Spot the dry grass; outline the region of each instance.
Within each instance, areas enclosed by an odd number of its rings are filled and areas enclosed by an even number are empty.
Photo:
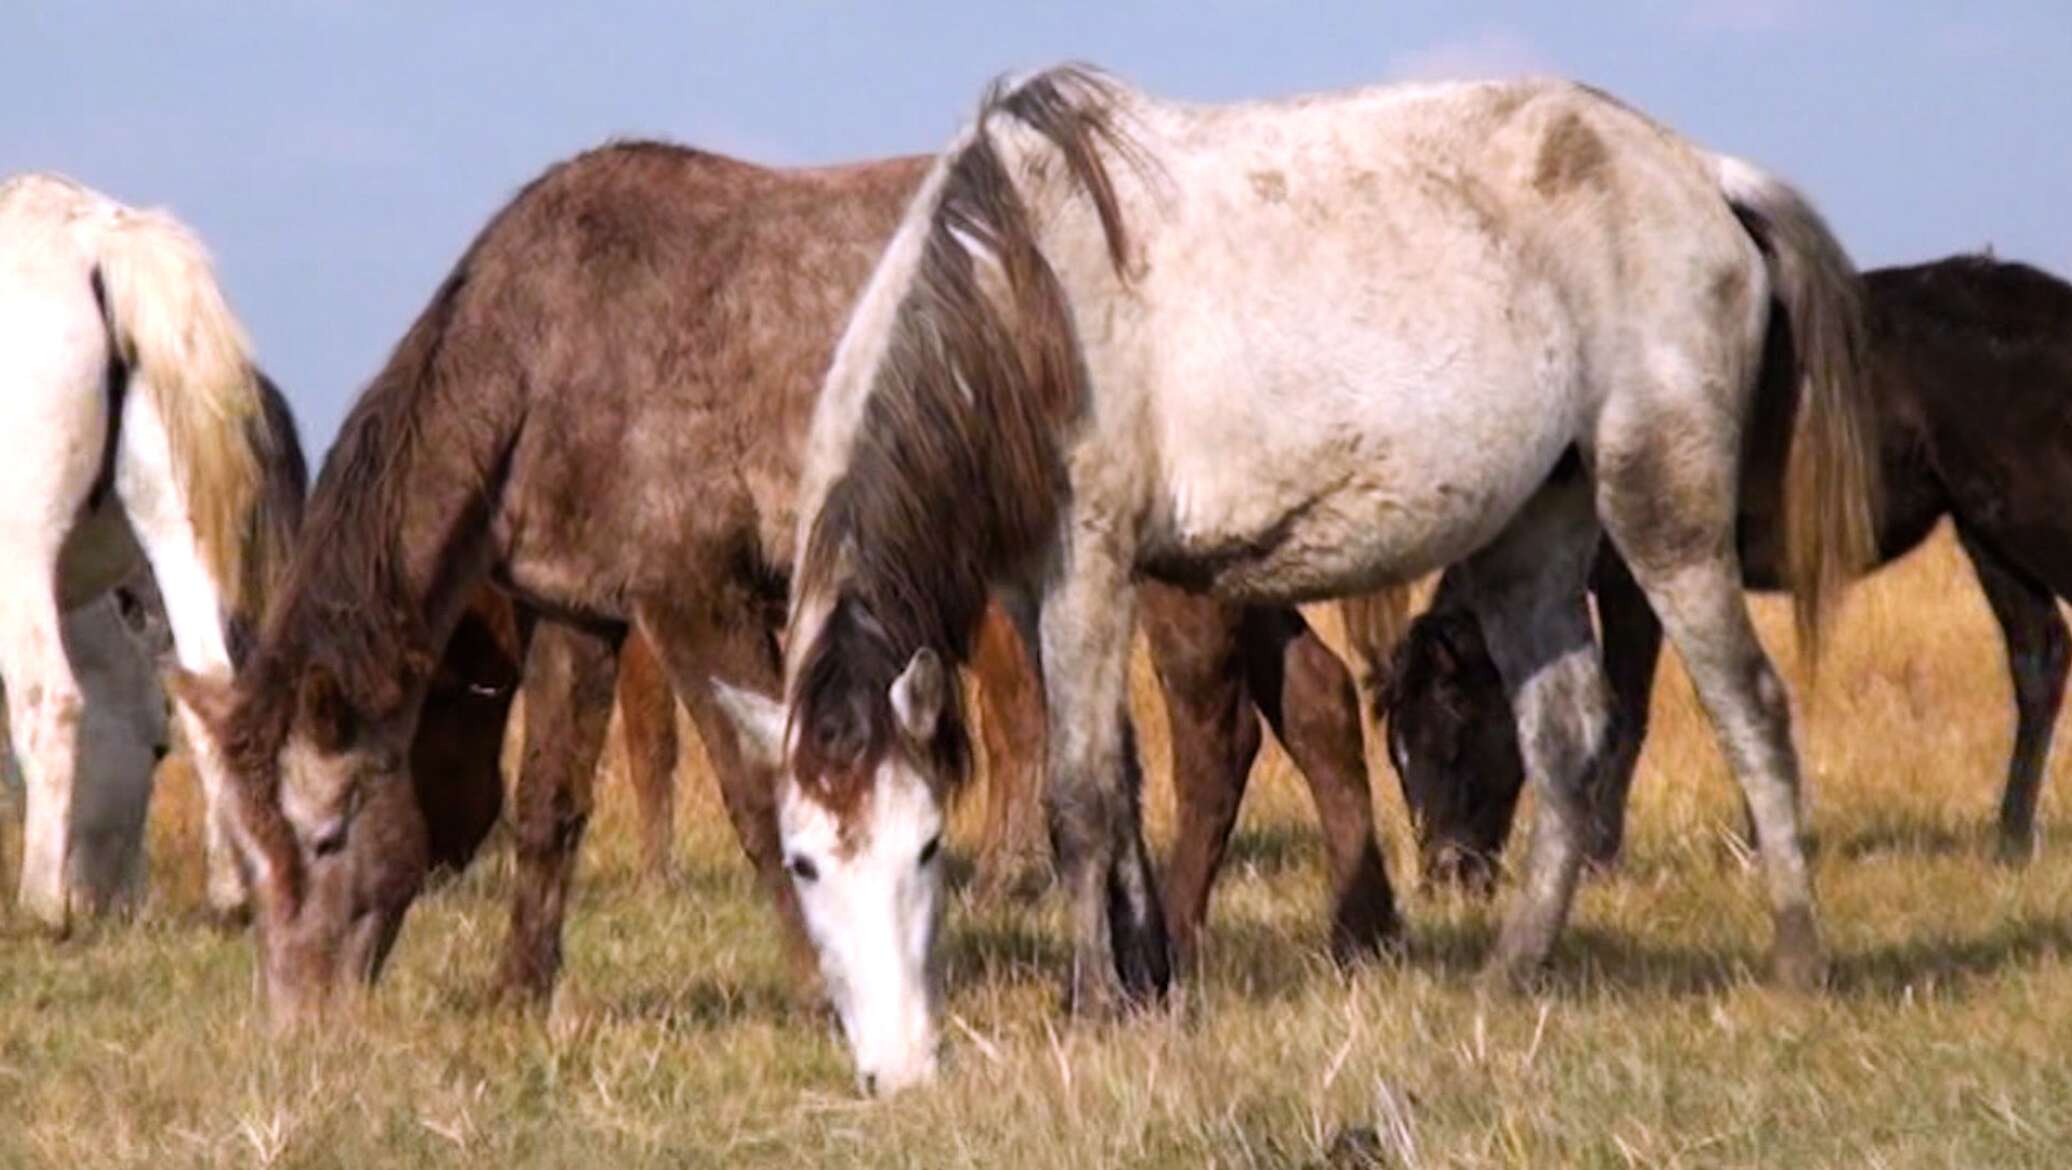
[[[1052,1011],[1060,935],[1054,907],[954,908],[949,924],[953,1068],[941,1086],[884,1104],[858,1102],[827,1020],[796,997],[707,782],[688,773],[680,832],[687,862],[669,889],[639,888],[623,792],[609,788],[574,910],[564,991],[544,1019],[489,1006],[482,995],[503,927],[500,860],[420,906],[381,993],[327,1040],[269,1041],[253,1016],[250,945],[200,927],[192,793],[170,783],[153,828],[159,892],[144,919],[55,945],[0,911],[0,1166],[296,1166],[1221,1165],[2039,1165],[2060,1163],[2072,1120],[2072,853],[2059,846],[2019,873],[1989,862],[1989,827],[2011,727],[1997,635],[1948,540],[1853,598],[1801,726],[1817,788],[1818,880],[1838,970],[1831,994],[1799,1000],[1753,980],[1766,932],[1753,880],[1734,848],[1735,799],[1680,674],[1668,672],[1641,781],[1630,864],[1583,895],[1551,990],[1539,998],[1483,1000],[1469,985],[1493,919],[1480,905],[1413,898],[1409,957],[1342,976],[1322,956],[1320,869],[1307,806],[1283,759],[1265,761],[1214,916],[1207,967],[1174,1011],[1112,1028],[1064,1027]],[[1400,878],[1406,837],[1387,770],[1376,773]],[[1774,645],[1787,641],[1785,608],[1766,603],[1760,615]],[[1145,720],[1149,751],[1163,754],[1162,719]]]

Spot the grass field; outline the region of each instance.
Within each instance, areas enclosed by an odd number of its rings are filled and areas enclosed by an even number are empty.
[[[1339,1166],[2044,1166],[2072,1158],[2072,843],[2050,841],[2026,870],[1988,860],[2011,719],[1997,631],[1951,542],[1944,538],[1851,597],[1815,693],[1795,687],[1816,812],[1817,880],[1837,973],[1832,991],[1812,999],[1767,990],[1756,977],[1768,932],[1756,884],[1735,842],[1735,797],[1680,672],[1665,671],[1625,868],[1585,889],[1546,994],[1484,999],[1470,979],[1494,929],[1490,907],[1407,893],[1408,955],[1341,974],[1324,957],[1320,860],[1301,788],[1277,754],[1264,760],[1213,915],[1204,968],[1169,1012],[1111,1027],[1065,1026],[1053,1010],[1063,935],[1054,905],[952,906],[948,921],[950,1066],[939,1086],[879,1104],[856,1099],[831,1021],[796,992],[699,761],[685,762],[678,876],[661,888],[638,882],[625,792],[607,783],[571,916],[566,977],[551,1013],[530,1015],[491,1005],[485,993],[504,926],[502,855],[418,906],[380,992],[324,1038],[270,1039],[253,1009],[250,942],[202,926],[193,792],[169,779],[153,817],[154,897],[141,918],[52,943],[0,910],[0,1167],[373,1166]],[[1412,878],[1395,781],[1370,743],[1397,882]],[[1163,720],[1140,672],[1139,712],[1154,777],[1163,773]],[[1765,602],[1764,633],[1788,663],[1788,613]],[[10,878],[19,852],[12,822],[0,844]],[[1153,832],[1166,824],[1165,794],[1154,780]]]

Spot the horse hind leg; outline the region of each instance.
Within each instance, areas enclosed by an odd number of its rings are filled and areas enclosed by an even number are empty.
[[[1332,889],[1331,950],[1340,962],[1387,947],[1401,925],[1376,832],[1358,700],[1352,678],[1342,662],[1293,607],[1247,607],[1240,628],[1251,698],[1307,782],[1324,842]]]
[[[224,622],[224,590],[213,577],[201,541],[173,472],[173,460],[166,431],[151,402],[154,397],[135,375],[126,398],[114,487],[161,594],[179,666],[191,674],[229,677],[233,669]],[[240,918],[247,908],[248,894],[232,843],[225,790],[229,774],[205,722],[183,701],[176,705],[204,791],[208,903],[223,918]]]
[[[616,690],[626,751],[629,781],[640,814],[640,850],[644,878],[652,882],[666,881],[673,864],[676,760],[678,751],[675,700],[653,647],[638,632],[631,634],[621,648]]]
[[[1998,823],[1998,853],[2003,861],[2018,863],[2029,861],[2035,847],[2035,813],[2054,728],[2072,661],[2072,640],[2053,594],[1999,554],[1981,534],[1961,522],[1956,529],[2003,634],[2018,721]]]
[[[1182,969],[1192,965],[1216,878],[1221,867],[1262,738],[1240,655],[1238,608],[1147,582],[1139,591],[1143,626],[1168,716],[1176,813],[1175,840],[1164,869],[1163,896],[1174,956]]]
[[[1774,927],[1772,962],[1776,977],[1790,987],[1813,987],[1825,980],[1826,961],[1818,930],[1800,821],[1798,764],[1785,689],[1758,640],[1747,609],[1734,541],[1738,449],[1733,435],[1724,432],[1709,442],[1694,427],[1642,425],[1599,444],[1598,509],[1608,532],[1685,665],[1747,804],[1756,835]]]
[[[1558,473],[1494,542],[1465,563],[1463,581],[1492,659],[1510,697],[1527,782],[1536,787],[1535,815],[1519,890],[1505,920],[1484,978],[1501,986],[1529,982],[1542,970],[1568,915],[1581,867],[1589,814],[1589,795],[1603,762],[1609,721],[1609,698],[1589,615],[1584,587],[1598,538],[1584,479],[1577,473]]]
[[[74,907],[70,860],[78,742],[85,697],[65,653],[59,613],[47,586],[55,567],[43,573],[22,572],[18,564],[9,584],[14,586],[0,603],[0,670],[8,697],[12,745],[24,782],[24,820],[18,896],[22,908],[33,918],[61,934],[69,928]]]
[[[976,885],[982,898],[1036,887],[1047,877],[1038,819],[1044,748],[1044,708],[1034,666],[1011,619],[998,604],[988,606],[977,633],[969,669],[979,702],[975,704],[985,757],[986,809],[977,853],[979,867]]]

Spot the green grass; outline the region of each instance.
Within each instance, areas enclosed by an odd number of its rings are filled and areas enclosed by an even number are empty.
[[[1584,891],[1546,992],[1485,998],[1471,980],[1495,925],[1491,907],[1409,894],[1407,954],[1342,974],[1323,955],[1321,867],[1305,801],[1280,757],[1266,759],[1214,911],[1203,968],[1170,1010],[1112,1026],[1067,1025],[1055,1011],[1062,933],[1053,904],[953,905],[948,922],[950,1063],[941,1084],[885,1103],[857,1100],[830,1018],[797,993],[707,783],[695,769],[684,778],[681,872],[660,889],[638,883],[621,791],[610,784],[571,915],[566,976],[552,1012],[526,1015],[486,997],[504,924],[502,857],[420,904],[380,991],[321,1036],[270,1037],[253,1007],[250,944],[199,923],[191,792],[169,791],[154,830],[157,893],[143,918],[52,943],[0,910],[0,1166],[1033,1166],[2006,1166],[2063,1164],[2072,1122],[2072,847],[2050,844],[2026,870],[1987,860],[2009,718],[1995,634],[1961,568],[1943,544],[1851,605],[1802,735],[1816,783],[1817,880],[1836,969],[1832,991],[1806,998],[1767,989],[1758,976],[1767,931],[1754,879],[1733,843],[1736,803],[1680,677],[1666,671],[1627,865]],[[1410,875],[1392,777],[1376,773],[1399,880]],[[1164,743],[1155,720],[1146,735],[1156,775]]]

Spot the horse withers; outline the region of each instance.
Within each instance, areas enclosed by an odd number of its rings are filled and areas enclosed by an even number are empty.
[[[1527,880],[1503,928],[1489,971],[1509,983],[1540,967],[1564,922],[1580,864],[1585,790],[1601,759],[1608,708],[1584,592],[1600,530],[1625,547],[1696,680],[1759,821],[1779,976],[1796,986],[1818,983],[1826,970],[1797,823],[1797,770],[1783,688],[1757,642],[1741,595],[1732,539],[1740,435],[1752,411],[1773,300],[1790,317],[1800,357],[1788,530],[1809,617],[1869,552],[1858,289],[1846,255],[1803,198],[1746,164],[1699,150],[1600,92],[1552,81],[1388,88],[1227,107],[1168,104],[1091,71],[1062,68],[996,87],[925,178],[854,309],[818,400],[803,462],[782,705],[734,692],[729,705],[780,776],[780,836],[861,1070],[892,1088],[934,1069],[934,845],[961,752],[954,696],[942,682],[990,588],[1001,590],[1038,654],[1048,700],[1047,799],[1072,931],[1068,1002],[1100,1010],[1157,996],[1170,978],[1165,927],[1143,839],[1126,690],[1133,576],[1144,572],[1224,599],[1281,603],[1361,592],[1461,560],[1520,726],[1526,769],[1544,795]]]
[[[1912,550],[1948,516],[2004,637],[2016,726],[1998,816],[1998,852],[2007,860],[2026,860],[2035,848],[2035,808],[2072,654],[2072,640],[2057,600],[2072,597],[2072,393],[2072,286],[2029,265],[1961,255],[1925,265],[1877,270],[1866,275],[1872,400],[1877,413],[1883,495],[1877,526],[1879,564],[1892,562]],[[1431,876],[1486,878],[1503,847],[1523,779],[1508,701],[1497,683],[1479,627],[1449,578],[1395,654],[1379,712]],[[1627,796],[1647,726],[1662,627],[1615,549],[1605,545],[1592,574],[1615,713],[1608,765],[1592,799],[1586,849],[1598,864],[1611,865],[1623,842]],[[1750,588],[1775,590],[1787,580],[1777,537],[1784,419],[1773,416],[1750,437],[1739,532],[1741,560]],[[1361,652],[1380,657],[1388,648],[1369,644]]]

